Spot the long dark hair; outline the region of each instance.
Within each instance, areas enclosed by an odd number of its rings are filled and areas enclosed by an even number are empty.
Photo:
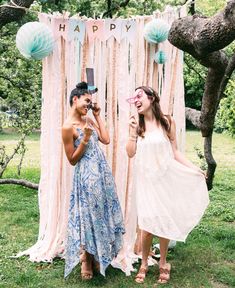
[[[135,89],[136,90],[140,89],[143,90],[145,92],[148,98],[148,99],[152,100],[152,111],[155,118],[161,125],[166,132],[169,133],[170,129],[170,118],[168,115],[164,115],[161,109],[160,104],[160,99],[157,92],[152,89],[152,88],[145,86],[141,86]],[[139,125],[137,131],[138,135],[142,137],[144,136],[144,133],[146,129],[145,125],[144,116],[144,115],[139,114]]]

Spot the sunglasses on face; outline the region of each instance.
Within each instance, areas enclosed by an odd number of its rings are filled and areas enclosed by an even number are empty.
[[[90,110],[95,110],[95,108],[93,104],[91,103],[89,103],[87,107],[88,110],[92,109]]]
[[[137,101],[141,99],[143,96],[143,90],[142,90],[138,92],[138,94],[132,97],[126,99],[126,100],[129,104],[133,104]]]

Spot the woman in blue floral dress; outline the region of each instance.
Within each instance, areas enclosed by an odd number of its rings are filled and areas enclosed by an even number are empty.
[[[100,273],[105,276],[105,270],[122,247],[122,236],[124,232],[124,227],[121,209],[116,192],[114,180],[111,172],[102,150],[98,144],[98,140],[104,144],[109,144],[109,135],[100,116],[100,109],[96,103],[92,108],[95,122],[87,117],[87,113],[92,103],[92,96],[88,92],[88,87],[86,82],[81,82],[72,90],[70,98],[71,111],[62,128],[62,136],[66,155],[70,163],[75,166],[73,182],[73,187],[71,191],[68,224],[67,239],[65,255],[65,278],[69,274],[76,265],[81,261],[81,275],[83,280],[90,280],[93,276],[93,271],[94,263],[99,263]]]

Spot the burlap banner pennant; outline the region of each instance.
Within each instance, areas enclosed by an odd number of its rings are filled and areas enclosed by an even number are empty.
[[[136,40],[136,36],[137,30],[136,20],[127,20],[123,19],[122,22],[121,39],[127,38],[132,45]]]
[[[121,39],[122,27],[122,19],[106,19],[105,22],[105,40],[107,40],[111,37],[113,36],[119,43]]]
[[[59,18],[56,18],[52,17],[51,20],[51,25],[53,33],[55,40],[56,40],[61,36],[65,39],[66,39],[68,28],[68,20],[63,19]]]
[[[105,32],[105,20],[100,19],[98,20],[87,20],[86,23],[86,31],[88,36],[89,42],[93,42],[95,38],[96,39],[100,39],[102,42],[105,38],[104,36]]]
[[[51,20],[51,26],[55,40],[59,38],[61,36],[65,39],[67,39],[68,31],[69,27],[68,22],[69,17],[69,13],[65,13],[61,18],[61,14],[57,15],[58,14],[52,15]]]
[[[84,43],[85,33],[85,24],[83,20],[76,19],[70,18],[68,22],[68,27],[69,25],[68,32],[68,40],[71,41],[75,39],[77,39],[82,44]]]

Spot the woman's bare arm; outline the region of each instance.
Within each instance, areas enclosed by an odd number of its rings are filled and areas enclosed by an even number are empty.
[[[130,129],[128,141],[126,145],[126,150],[129,158],[133,158],[136,153],[137,143],[137,136],[138,138],[137,131],[137,122],[134,116],[131,116],[129,120],[129,123]]]
[[[110,143],[110,139],[108,131],[100,116],[96,116],[98,117],[95,117],[97,124],[92,120],[89,117],[89,123],[94,127],[97,132],[98,136],[100,142],[106,145]]]
[[[96,125],[90,118],[89,120],[92,124],[96,130],[98,134],[99,140],[102,143],[106,145],[110,143],[110,139],[108,131],[100,115],[101,110],[97,103],[94,103],[94,105],[92,111],[94,117],[96,121]]]
[[[69,125],[64,125],[62,128],[62,137],[64,145],[64,147],[67,158],[71,165],[76,165],[76,163],[80,160],[84,153],[86,149],[86,144],[87,146],[90,137],[84,133],[84,137],[81,141],[77,148],[74,147],[74,140],[73,131],[73,127]]]

